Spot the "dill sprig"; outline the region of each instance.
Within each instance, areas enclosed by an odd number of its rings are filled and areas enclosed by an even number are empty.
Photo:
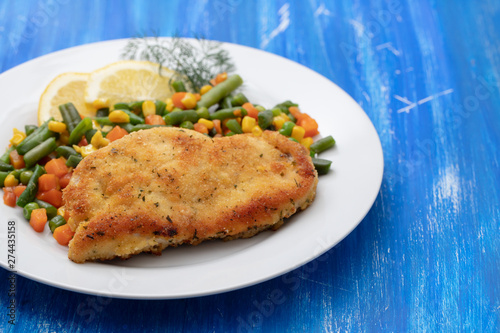
[[[176,73],[172,79],[175,80],[181,80],[186,83],[188,87],[197,91],[218,74],[224,72],[233,72],[235,68],[234,64],[228,52],[222,48],[222,43],[208,40],[198,37],[193,40],[184,39],[176,36],[169,39],[163,39],[156,36],[154,37],[140,36],[129,40],[122,52],[122,58],[132,60],[144,60],[154,62],[159,64],[159,72],[163,66],[174,70]]]

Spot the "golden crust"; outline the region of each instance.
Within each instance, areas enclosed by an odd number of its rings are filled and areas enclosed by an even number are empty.
[[[183,129],[162,127],[133,133],[91,154],[80,163],[63,195],[65,206],[71,217],[68,223],[76,233],[69,246],[69,258],[75,262],[118,257],[126,258],[134,254],[147,251],[159,254],[166,247],[185,243],[197,244],[207,239],[223,238],[228,239],[250,237],[263,230],[280,227],[284,218],[291,216],[299,209],[305,209],[314,199],[317,182],[317,174],[306,149],[276,132],[265,131],[260,139],[248,134],[212,139],[197,132]]]

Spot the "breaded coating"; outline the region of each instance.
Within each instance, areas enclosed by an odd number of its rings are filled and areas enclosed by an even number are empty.
[[[69,184],[62,192],[65,208],[71,216],[68,223],[76,233],[69,245],[69,258],[78,264],[91,260],[108,260],[116,257],[127,258],[142,251],[160,254],[165,247],[187,243],[196,245],[207,239],[226,239],[247,238],[267,229],[277,229],[282,225],[283,219],[310,205],[314,199],[318,178],[307,149],[276,132],[265,131],[260,138],[247,134],[216,138],[211,138],[195,131],[179,128],[159,127],[130,134],[89,155],[76,168]]]

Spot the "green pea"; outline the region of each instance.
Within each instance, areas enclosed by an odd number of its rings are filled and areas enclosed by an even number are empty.
[[[25,171],[23,171],[20,175],[20,180],[23,185],[27,185],[30,179],[33,174],[33,172],[29,170]]]
[[[23,209],[23,214],[26,220],[30,221],[32,211],[40,208],[38,204],[34,202],[33,202],[26,204]]]

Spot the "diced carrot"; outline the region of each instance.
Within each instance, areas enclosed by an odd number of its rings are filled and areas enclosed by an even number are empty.
[[[87,141],[85,136],[84,135],[78,144],[78,146],[83,147],[81,146],[86,146],[88,145],[88,141]]]
[[[182,104],[182,99],[185,97],[186,93],[187,92],[177,92],[172,95],[172,101],[175,107],[182,109],[186,109],[183,103]]]
[[[25,167],[25,164],[23,156],[18,154],[17,150],[15,149],[11,151],[9,155],[10,163],[15,169],[20,169]]]
[[[44,201],[49,203],[55,207],[58,208],[62,206],[62,192],[59,190],[55,189],[51,189],[51,190],[43,192],[39,192],[36,196],[37,199]]]
[[[26,186],[24,185],[19,185],[14,187],[13,192],[16,196],[17,198],[23,193],[26,188]]]
[[[50,190],[55,189],[59,190],[60,189],[59,178],[54,174],[44,174],[38,178],[38,191],[41,192],[46,192]],[[47,163],[48,164],[51,162]]]
[[[12,207],[16,207],[16,196],[13,191],[13,188],[11,187],[4,187],[3,189],[4,193],[3,198],[5,206],[6,205]]]
[[[258,115],[259,111],[254,107],[252,103],[248,102],[246,104],[245,102],[242,106],[247,112],[248,113],[247,115],[257,120],[258,119]]]
[[[73,232],[68,224],[61,225],[63,226],[57,227],[54,231],[53,236],[60,245],[67,246],[73,237],[75,233]]]
[[[203,134],[208,134],[209,132],[207,126],[201,123],[195,123],[194,126],[194,130],[195,130]]]
[[[166,125],[166,124],[163,118],[159,115],[148,115],[145,119],[145,124],[152,125]]]
[[[51,174],[56,176],[60,178],[61,177],[68,173],[69,169],[66,165],[66,162],[63,157],[59,157],[61,158],[53,159],[51,160],[46,163],[45,167],[47,174]]]
[[[298,107],[292,106],[290,107],[289,108],[289,112],[298,120],[302,118],[303,116],[303,115],[300,111]]]
[[[63,189],[69,184],[72,174],[72,172],[70,172],[60,178],[59,181],[60,188]]]
[[[301,118],[297,120],[297,125],[302,127],[305,129],[305,133],[304,137],[314,137],[314,136],[319,134],[317,121],[311,117],[307,114],[303,113],[305,114],[302,114]]]
[[[31,217],[29,222],[30,224],[36,232],[43,232],[45,226],[48,220],[45,208],[37,208],[39,209],[34,209],[31,213]]]
[[[111,142],[112,142],[121,138],[128,134],[128,132],[124,129],[118,126],[115,126],[106,136],[107,139]]]
[[[222,134],[221,121],[218,119],[214,119],[213,122],[217,134]]]

